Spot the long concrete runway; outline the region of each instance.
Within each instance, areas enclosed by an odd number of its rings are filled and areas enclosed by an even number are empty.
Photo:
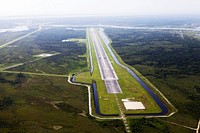
[[[117,80],[118,80],[118,78],[115,72],[109,59],[101,42],[98,34],[96,29],[92,29],[92,28],[88,31],[90,31],[90,35],[91,35],[94,46],[95,51],[98,63],[99,69],[101,74],[102,80],[104,80],[106,87],[108,93],[122,93],[121,89]]]

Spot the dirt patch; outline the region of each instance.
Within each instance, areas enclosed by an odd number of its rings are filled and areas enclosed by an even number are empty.
[[[87,117],[87,115],[86,111],[82,110],[82,112],[78,114],[78,115],[82,116]]]
[[[55,130],[59,130],[60,129],[64,127],[59,125],[54,125],[53,128]]]

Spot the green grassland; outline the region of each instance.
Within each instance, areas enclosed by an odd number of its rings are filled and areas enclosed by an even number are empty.
[[[200,84],[199,69],[200,63],[199,65],[200,42],[191,36],[188,36],[188,32],[184,32],[184,39],[180,35],[173,31],[162,31],[140,30],[111,29],[106,29],[106,32],[113,42],[112,46],[124,61],[126,63],[134,67],[160,90],[178,110],[178,113],[169,118],[165,118],[165,120],[193,127],[196,127],[199,117],[200,119],[199,108],[199,88]],[[174,127],[167,124],[167,126],[172,128],[171,130],[175,131],[178,127]],[[184,132],[187,132],[186,128]],[[194,132],[191,129],[190,132]]]
[[[93,79],[94,80],[95,80],[97,85],[99,100],[100,108],[100,112],[104,114],[119,114],[119,110],[117,104],[115,100],[115,96],[113,94],[109,94],[106,92],[105,85],[104,81],[101,78],[101,77],[98,65],[96,58],[96,56],[92,42],[92,41],[91,37],[89,40],[90,40],[90,44],[92,44],[91,47],[92,51],[93,63],[94,67],[94,71],[92,75],[88,77],[85,78],[87,79],[84,79],[85,77],[80,78],[85,80],[79,80],[79,74],[77,77],[77,81],[85,82],[83,81],[86,80],[84,81],[91,83]],[[88,72],[85,73],[81,74],[80,73],[80,77],[84,74],[88,75]],[[89,34],[88,37],[90,37],[91,36]]]
[[[40,133],[49,132],[49,133],[58,132],[62,133],[65,132],[96,132],[100,133],[107,132],[124,132],[123,125],[121,121],[97,121],[93,119],[87,114],[88,110],[88,99],[87,88],[83,87],[77,86],[72,85],[67,82],[67,78],[61,77],[35,76],[34,75],[16,74],[0,73],[0,84],[1,88],[0,101],[0,132],[9,132],[13,133],[20,132],[36,132]]]
[[[134,101],[141,101],[144,105],[146,109],[144,110],[134,110],[136,111],[130,110],[128,111],[123,108],[126,114],[127,113],[157,113],[161,111],[161,110],[155,102],[151,97],[141,86],[125,69],[115,63],[106,47],[104,44],[104,49],[106,50],[108,56],[111,61],[111,63],[113,66],[119,79],[118,81],[123,92],[122,94],[117,94],[118,98],[120,99],[120,103],[122,107],[124,107],[121,101],[121,99],[125,99],[127,98],[134,99]],[[115,113],[119,114],[119,110],[116,104],[115,98],[113,94],[108,94],[106,91],[104,81],[102,81],[99,70],[93,45],[91,46],[92,52],[94,68],[94,71],[92,75],[92,77],[89,72],[85,72],[78,74],[77,78],[76,79],[77,81],[91,83],[91,80],[95,80],[97,84],[98,93],[99,97],[100,109],[101,113],[106,114],[115,114]],[[90,38],[90,43],[92,44],[92,42]],[[101,40],[103,44],[105,43]]]
[[[142,86],[127,72],[127,70],[121,67],[115,63],[111,55],[105,45],[104,45],[104,49],[105,49],[110,60],[116,72],[119,79],[118,81],[122,89],[123,93],[118,95],[119,98],[122,99],[130,98],[136,101],[141,101],[144,105],[146,109],[144,110],[137,110],[133,111],[129,110],[130,111],[126,110],[125,113],[157,113],[161,111],[161,110],[155,102]],[[101,40],[103,44],[104,44],[103,41]],[[125,111],[125,108],[124,109]]]

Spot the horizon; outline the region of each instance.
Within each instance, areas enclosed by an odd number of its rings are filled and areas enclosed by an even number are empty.
[[[45,0],[41,1],[37,0],[19,0],[13,1],[11,0],[1,1],[0,10],[0,18],[13,17],[26,17],[49,16],[59,16],[72,17],[103,16],[157,16],[176,15],[180,16],[187,15],[185,16],[193,15],[195,16],[200,14],[200,10],[199,5],[200,5],[200,1],[196,0],[191,1],[187,0],[179,0],[175,1],[171,0],[157,0],[145,1],[147,0],[136,1],[128,0],[124,1],[120,0],[116,1],[112,0],[107,1],[105,0],[85,0],[84,2],[79,0],[75,0],[71,1],[67,0],[58,0],[60,1],[52,0]]]
[[[68,15],[64,14],[59,14],[61,15],[29,15],[19,16],[21,15],[17,16],[5,16],[1,17],[0,15],[0,20],[13,19],[46,19],[51,18],[49,19],[54,18],[100,18],[102,17],[107,18],[111,17],[120,18],[128,18],[145,19],[152,19],[156,18],[163,19],[170,18],[175,19],[173,18],[180,19],[187,19],[191,18],[200,19],[200,14],[183,14],[185,15],[181,14],[161,14],[157,15],[159,14],[145,15],[94,15],[86,14],[88,15],[76,14],[70,14],[72,15],[66,14]]]

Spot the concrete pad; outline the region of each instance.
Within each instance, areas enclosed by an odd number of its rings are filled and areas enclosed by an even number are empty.
[[[129,102],[129,100],[127,99],[122,99],[123,102]]]
[[[145,108],[142,102],[132,101],[125,101],[123,102],[126,109],[127,110],[144,110]]]
[[[52,54],[44,53],[43,54],[35,55],[37,57],[49,57],[54,55],[56,54]]]

